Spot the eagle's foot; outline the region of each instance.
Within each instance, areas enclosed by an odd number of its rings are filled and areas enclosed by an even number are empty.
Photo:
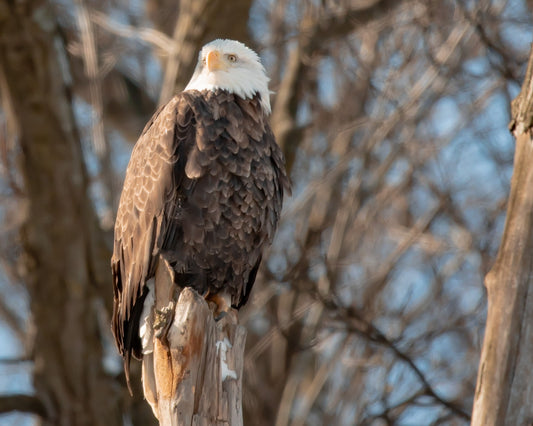
[[[155,337],[161,340],[166,337],[172,323],[174,315],[175,307],[175,302],[171,301],[170,300],[169,304],[161,309],[156,309],[155,312],[154,324],[153,325]]]
[[[214,319],[217,323],[219,321],[223,318],[228,315],[228,312],[224,311],[218,312],[218,315],[216,311],[215,311],[214,315]]]
[[[230,314],[233,310],[231,306],[231,298],[229,295],[222,293],[215,294],[209,294],[206,298],[212,307],[214,320],[218,321],[225,317],[226,315]]]

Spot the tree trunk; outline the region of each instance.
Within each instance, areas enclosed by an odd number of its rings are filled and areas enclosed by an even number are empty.
[[[25,218],[21,231],[24,273],[30,298],[30,308],[36,328],[32,354],[34,361],[34,385],[37,397],[44,407],[44,423],[52,425],[122,425],[122,414],[117,400],[119,396],[111,378],[102,369],[101,331],[97,319],[104,313],[100,295],[104,287],[110,299],[109,270],[101,265],[108,265],[109,252],[103,243],[102,234],[88,194],[88,180],[71,104],[68,68],[63,44],[55,23],[54,15],[47,2],[28,1],[24,3],[0,0],[0,85],[4,110],[15,127],[21,148],[20,169],[24,182],[26,202],[20,214]]]
[[[487,275],[485,281],[488,293],[488,315],[484,341],[478,374],[472,421],[472,426],[527,425],[533,424],[533,383],[531,369],[533,362],[533,181],[533,142],[531,130],[533,119],[533,49],[532,49],[524,82],[520,93],[512,105],[512,120],[510,128],[516,139],[516,147],[507,216],[502,241],[495,264]]]
[[[171,280],[166,268],[159,267],[156,274],[155,297],[155,310],[152,314],[155,318],[156,328],[160,327],[162,322],[158,317],[165,311],[171,314],[167,322],[168,331],[157,337],[157,330],[152,334],[153,344],[153,353],[143,355],[143,383],[145,396],[161,426],[242,426],[242,380],[246,331],[244,327],[238,325],[237,310],[228,313],[218,321],[214,320],[213,313],[205,300],[194,289],[186,288],[177,296],[176,286]]]

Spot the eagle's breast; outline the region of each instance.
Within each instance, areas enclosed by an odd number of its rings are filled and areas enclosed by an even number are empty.
[[[174,269],[178,282],[181,276],[186,282],[181,284],[192,286],[201,293],[215,293],[223,289],[230,293],[234,306],[241,303],[252,272],[258,264],[264,246],[271,243],[281,208],[283,185],[273,154],[277,147],[258,98],[243,99],[222,90],[201,92],[193,91],[184,93],[184,98],[192,111],[196,128],[194,141],[186,148],[185,173],[182,184],[170,198],[175,205],[171,210],[173,217],[169,219],[176,222],[173,227],[181,230],[182,238],[162,247],[162,252]]]

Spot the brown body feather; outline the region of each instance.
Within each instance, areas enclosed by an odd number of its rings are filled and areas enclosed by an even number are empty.
[[[281,151],[276,143],[258,96],[245,100],[224,90],[202,92],[188,91],[176,96],[155,114],[145,128],[132,153],[117,214],[112,269],[114,284],[114,307],[112,327],[117,345],[124,358],[127,377],[131,354],[138,358],[143,355],[139,333],[139,321],[147,290],[146,281],[154,276],[158,260],[161,255],[175,271],[175,284],[181,287],[190,286],[202,294],[224,291],[231,295],[232,306],[238,308],[246,302],[253,284],[263,249],[272,242],[281,211],[284,190],[290,190]]]

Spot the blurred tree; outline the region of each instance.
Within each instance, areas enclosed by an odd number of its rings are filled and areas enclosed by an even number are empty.
[[[66,66],[66,55],[49,6],[30,2],[23,8],[12,2],[2,2],[0,14],[0,51],[2,99],[5,114],[17,130],[16,137],[20,147],[20,172],[23,180],[25,204],[21,209],[22,223],[20,228],[21,260],[21,276],[29,293],[31,314],[36,325],[32,343],[33,383],[41,412],[45,412],[43,423],[53,425],[120,425],[122,416],[117,403],[118,395],[111,378],[103,371],[101,339],[98,324],[98,309],[102,309],[103,296],[108,294],[105,264],[109,253],[104,244],[96,215],[88,194],[88,180],[72,106]]]
[[[125,389],[121,366],[109,337],[109,308],[112,296],[109,266],[109,248],[114,214],[129,151],[152,112],[188,80],[200,46],[217,36],[242,39],[260,52],[272,81],[273,125],[290,167],[295,193],[286,205],[280,232],[260,273],[250,302],[239,315],[248,332],[243,399],[246,426],[433,424],[460,425],[469,424],[486,309],[483,278],[494,261],[503,227],[514,145],[507,131],[510,101],[519,91],[532,34],[532,20],[527,0],[364,1],[244,0],[226,2],[150,0],[146,2],[0,0],[1,182],[1,232],[0,319],[11,340],[19,340],[19,359],[0,359],[1,371],[22,371],[31,377],[32,386],[16,386],[0,377],[0,413],[18,410],[36,414],[46,424],[154,424],[139,387],[132,401]],[[16,301],[26,292],[29,313]],[[10,417],[18,425],[30,417]]]

